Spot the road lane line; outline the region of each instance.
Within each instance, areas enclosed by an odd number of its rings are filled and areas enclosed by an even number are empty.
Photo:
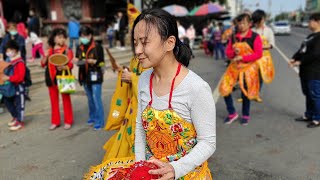
[[[276,46],[274,46],[274,47],[285,60],[289,63],[290,61],[290,59]],[[299,69],[296,67],[291,68],[298,74],[299,74]]]
[[[217,104],[218,101],[220,96],[219,87],[220,84],[222,80],[223,76],[223,74],[219,81],[217,85],[212,94],[213,94],[213,98],[216,104]]]

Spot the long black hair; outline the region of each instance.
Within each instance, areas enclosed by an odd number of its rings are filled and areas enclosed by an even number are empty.
[[[65,29],[61,28],[57,28],[53,30],[48,39],[48,45],[53,48],[55,45],[55,43],[54,38],[59,35],[63,35],[65,39],[66,37],[67,39],[67,34]]]
[[[151,9],[149,10],[143,11],[135,20],[133,25],[131,38],[132,44],[134,41],[134,30],[137,23],[143,20],[145,21],[148,31],[149,29],[150,31],[151,27],[156,27],[160,36],[161,36],[161,40],[163,41],[167,40],[170,36],[175,36],[176,40],[175,46],[173,50],[175,57],[180,63],[187,67],[191,58],[192,53],[190,48],[179,40],[178,33],[177,23],[175,18],[167,12],[161,9]]]

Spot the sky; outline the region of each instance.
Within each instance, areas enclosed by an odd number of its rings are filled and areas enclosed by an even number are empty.
[[[269,1],[271,1],[271,14],[273,17],[281,12],[291,12],[300,8],[301,7],[304,9],[306,2],[306,0],[243,0],[242,1],[244,5],[244,8],[247,8],[251,10],[260,9],[265,10],[263,11],[269,12],[269,6],[268,8]],[[258,6],[255,5],[259,4],[258,5]]]

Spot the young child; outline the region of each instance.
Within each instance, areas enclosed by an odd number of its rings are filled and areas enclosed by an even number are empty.
[[[112,48],[113,46],[113,41],[114,33],[113,24],[110,24],[107,29],[107,37],[109,44],[109,48]]]
[[[38,37],[36,33],[32,32],[31,33],[30,31],[29,36],[26,41],[28,42],[32,42],[33,45],[32,50],[32,58],[28,59],[28,62],[34,62],[36,57],[36,53],[38,50],[40,54],[43,58],[45,55],[43,49],[43,43],[41,39],[41,38]]]
[[[65,30],[61,28],[56,28],[58,29],[54,29],[49,38],[48,41],[50,48],[46,57],[41,60],[41,66],[45,68],[45,77],[46,85],[48,86],[51,105],[51,125],[48,130],[54,130],[60,126],[60,121],[59,100],[59,91],[57,85],[56,76],[62,74],[62,70],[64,70],[68,68],[71,69],[74,67],[71,61],[73,58],[73,53],[71,49],[66,45],[67,34]],[[73,121],[73,113],[71,101],[69,94],[61,94],[63,103],[64,113],[64,123],[65,121],[64,129],[68,130],[71,128]],[[50,63],[48,60],[50,56],[57,53],[67,55],[69,61],[66,65],[62,66],[56,66]]]
[[[17,24],[13,22],[10,22],[9,21],[7,30],[8,32],[4,37],[0,45],[0,60],[2,59],[6,59],[7,57],[5,51],[5,46],[8,41],[13,40],[18,44],[19,48],[20,55],[24,62],[26,62],[26,51],[25,40],[22,36],[18,34],[17,25]],[[29,95],[29,89],[27,86],[25,89],[25,99],[29,101],[31,101],[31,99]],[[30,79],[31,77],[29,76],[28,78]]]
[[[12,119],[8,124],[10,130],[12,131],[16,131],[24,127],[22,122],[24,118],[25,99],[24,95],[25,87],[24,82],[26,69],[25,64],[20,54],[19,47],[19,46],[17,42],[13,40],[9,40],[6,44],[6,54],[7,58],[6,60],[10,62],[10,66],[6,69],[5,74],[7,75],[3,75],[2,78],[3,81],[9,81],[9,82],[14,84],[15,88],[15,92],[16,91],[12,97],[2,97],[4,98],[4,102],[6,106],[12,117]]]

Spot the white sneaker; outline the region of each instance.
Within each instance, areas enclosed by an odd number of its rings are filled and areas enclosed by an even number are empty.
[[[15,125],[16,121],[16,119],[14,117],[9,123],[8,121],[8,126],[11,127]]]
[[[9,130],[12,131],[16,131],[23,128],[23,127],[22,123],[21,123],[17,121],[16,122],[13,126],[9,127]]]

